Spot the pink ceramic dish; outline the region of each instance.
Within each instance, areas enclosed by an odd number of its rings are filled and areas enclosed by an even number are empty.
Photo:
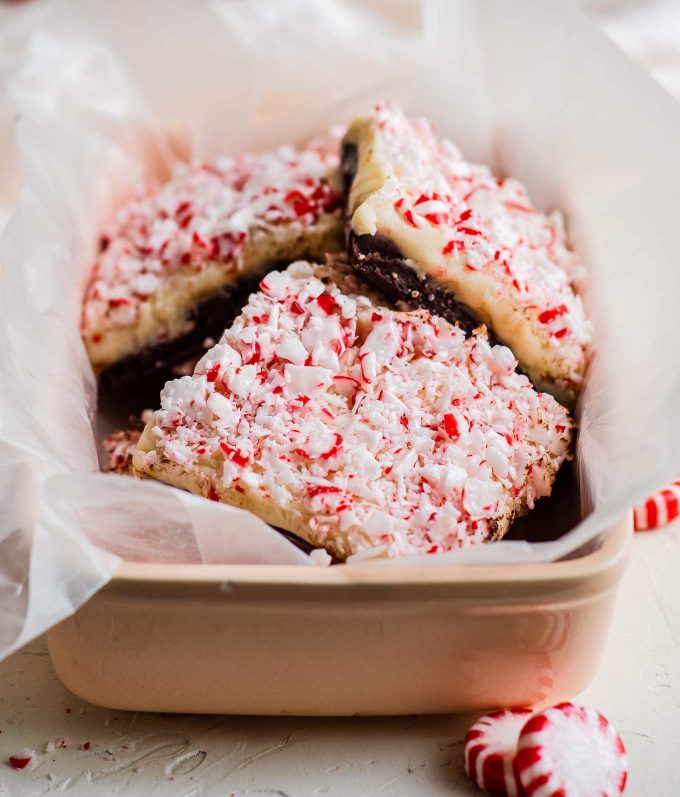
[[[601,547],[578,558],[547,564],[419,568],[351,567],[309,568],[292,566],[123,564],[113,580],[74,615],[47,633],[50,654],[59,677],[70,690],[91,703],[116,709],[203,713],[293,715],[338,715],[460,712],[498,706],[542,705],[571,697],[589,684],[601,656],[632,532],[631,515],[624,517],[607,532]]]

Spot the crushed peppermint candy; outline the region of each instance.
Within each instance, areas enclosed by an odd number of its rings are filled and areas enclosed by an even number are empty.
[[[88,343],[98,344],[107,329],[131,325],[137,322],[144,308],[163,283],[179,272],[189,275],[200,272],[210,263],[219,262],[227,272],[240,272],[247,239],[254,233],[287,224],[311,225],[324,214],[340,214],[341,199],[329,176],[337,166],[338,154],[320,142],[299,150],[287,145],[265,154],[250,153],[221,157],[210,163],[178,164],[170,182],[134,196],[118,213],[111,227],[101,238],[101,251],[93,269],[85,297],[82,322],[83,334]]]
[[[25,747],[8,757],[8,763],[14,770],[23,770],[30,766],[35,759],[37,754],[35,750]]]
[[[48,753],[54,752],[57,749],[68,749],[70,742],[67,737],[58,737],[57,739],[48,741],[45,748],[45,752]]]
[[[216,346],[199,361],[194,374],[167,383],[161,395],[161,407],[144,436],[153,440],[135,452],[135,473],[162,478],[163,466],[198,474],[203,494],[228,503],[243,494],[279,507],[294,532],[344,558],[353,554],[394,557],[415,552],[434,553],[485,541],[504,532],[514,516],[549,492],[556,470],[568,455],[572,426],[568,412],[549,395],[537,392],[526,377],[515,372],[516,360],[505,346],[491,346],[483,333],[466,338],[462,330],[425,311],[399,312],[376,306],[365,296],[356,295],[356,280],[335,267],[296,263],[284,272],[269,274]]]
[[[123,474],[130,473],[132,456],[145,425],[153,416],[153,411],[145,408],[139,419],[131,415],[128,420],[128,425],[126,429],[114,431],[104,439],[103,443],[106,459],[102,471]]]
[[[398,106],[388,102],[376,106],[370,120],[379,137],[380,156],[389,167],[389,176],[374,197],[394,210],[407,227],[423,231],[431,248],[437,240],[437,249],[430,253],[433,278],[446,277],[450,260],[462,261],[467,272],[483,272],[492,278],[506,301],[534,323],[536,333],[545,338],[547,347],[568,349],[575,366],[569,378],[579,383],[585,365],[586,349],[592,337],[592,327],[586,317],[580,296],[574,290],[581,290],[585,280],[585,269],[567,243],[563,219],[559,211],[547,215],[535,208],[524,186],[516,179],[497,179],[486,166],[467,162],[451,141],[437,138],[429,121],[422,118],[408,118]]]

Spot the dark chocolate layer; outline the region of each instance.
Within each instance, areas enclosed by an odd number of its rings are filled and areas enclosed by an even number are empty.
[[[351,263],[356,272],[371,283],[389,298],[393,300],[402,300],[414,306],[423,307],[455,324],[456,323],[469,334],[480,325],[480,320],[468,306],[458,300],[453,292],[432,278],[418,274],[408,263],[394,243],[386,237],[379,235],[357,235],[350,230],[348,236],[348,247]]]
[[[343,196],[346,207],[353,180],[356,174],[358,166],[358,150],[356,145],[345,141],[342,146],[341,153],[340,170],[342,178],[342,186]]]
[[[348,254],[354,270],[391,300],[402,300],[413,306],[423,307],[453,323],[457,323],[469,334],[480,325],[480,320],[468,306],[458,300],[452,291],[432,278],[418,274],[408,263],[394,242],[382,235],[356,235],[351,228],[351,221],[347,218],[346,231]],[[344,142],[341,153],[341,170],[345,203],[347,208],[350,190],[358,168],[358,150],[354,143]]]
[[[186,319],[186,331],[177,338],[160,341],[145,347],[123,358],[102,371],[99,381],[100,394],[119,396],[138,390],[143,382],[144,393],[155,397],[151,405],[156,406],[159,392],[167,380],[176,378],[177,372],[173,369],[193,358],[202,356],[205,350],[203,343],[208,337],[218,341],[227,326],[238,316],[251,293],[256,290],[262,278],[269,272],[286,266],[288,262],[276,262],[257,272],[219,290],[194,306]]]

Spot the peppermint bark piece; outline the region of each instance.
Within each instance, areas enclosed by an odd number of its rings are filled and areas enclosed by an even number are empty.
[[[219,158],[215,162],[178,166],[172,179],[163,186],[130,200],[120,211],[102,240],[102,249],[92,271],[85,295],[82,316],[82,332],[94,370],[108,383],[134,381],[155,371],[165,371],[197,354],[205,338],[218,338],[266,272],[299,258],[322,259],[326,252],[337,250],[342,244],[340,198],[336,180],[338,154],[325,145],[312,145],[300,150],[285,146],[273,152]]]
[[[168,383],[161,395],[161,407],[146,426],[133,457],[134,473],[250,510],[269,523],[292,532],[342,559],[349,557],[395,557],[413,553],[445,551],[502,537],[512,520],[549,492],[557,470],[568,455],[572,426],[567,410],[547,394],[537,392],[526,377],[515,371],[516,361],[507,347],[490,345],[484,334],[471,335],[426,311],[398,312],[371,301],[347,269],[296,262],[285,271],[269,274],[221,340],[197,365],[194,374]]]
[[[534,383],[569,404],[576,396],[583,380],[592,330],[575,287],[583,282],[583,268],[567,244],[560,215],[545,215],[533,206],[524,187],[515,179],[497,180],[486,167],[467,162],[449,141],[437,138],[427,120],[407,118],[399,108],[388,103],[377,107],[370,116],[354,121],[343,140],[342,168],[347,196],[349,252],[356,270],[391,296],[431,309],[469,330],[483,321],[500,341],[509,346]]]

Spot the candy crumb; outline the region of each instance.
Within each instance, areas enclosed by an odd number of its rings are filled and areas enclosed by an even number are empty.
[[[49,741],[46,745],[45,752],[50,753],[57,749],[67,749],[70,745],[70,740],[66,737],[58,737],[57,739]]]
[[[36,755],[36,751],[26,747],[21,749],[9,757],[8,762],[11,767],[16,770],[22,770],[27,768],[32,762]]]

